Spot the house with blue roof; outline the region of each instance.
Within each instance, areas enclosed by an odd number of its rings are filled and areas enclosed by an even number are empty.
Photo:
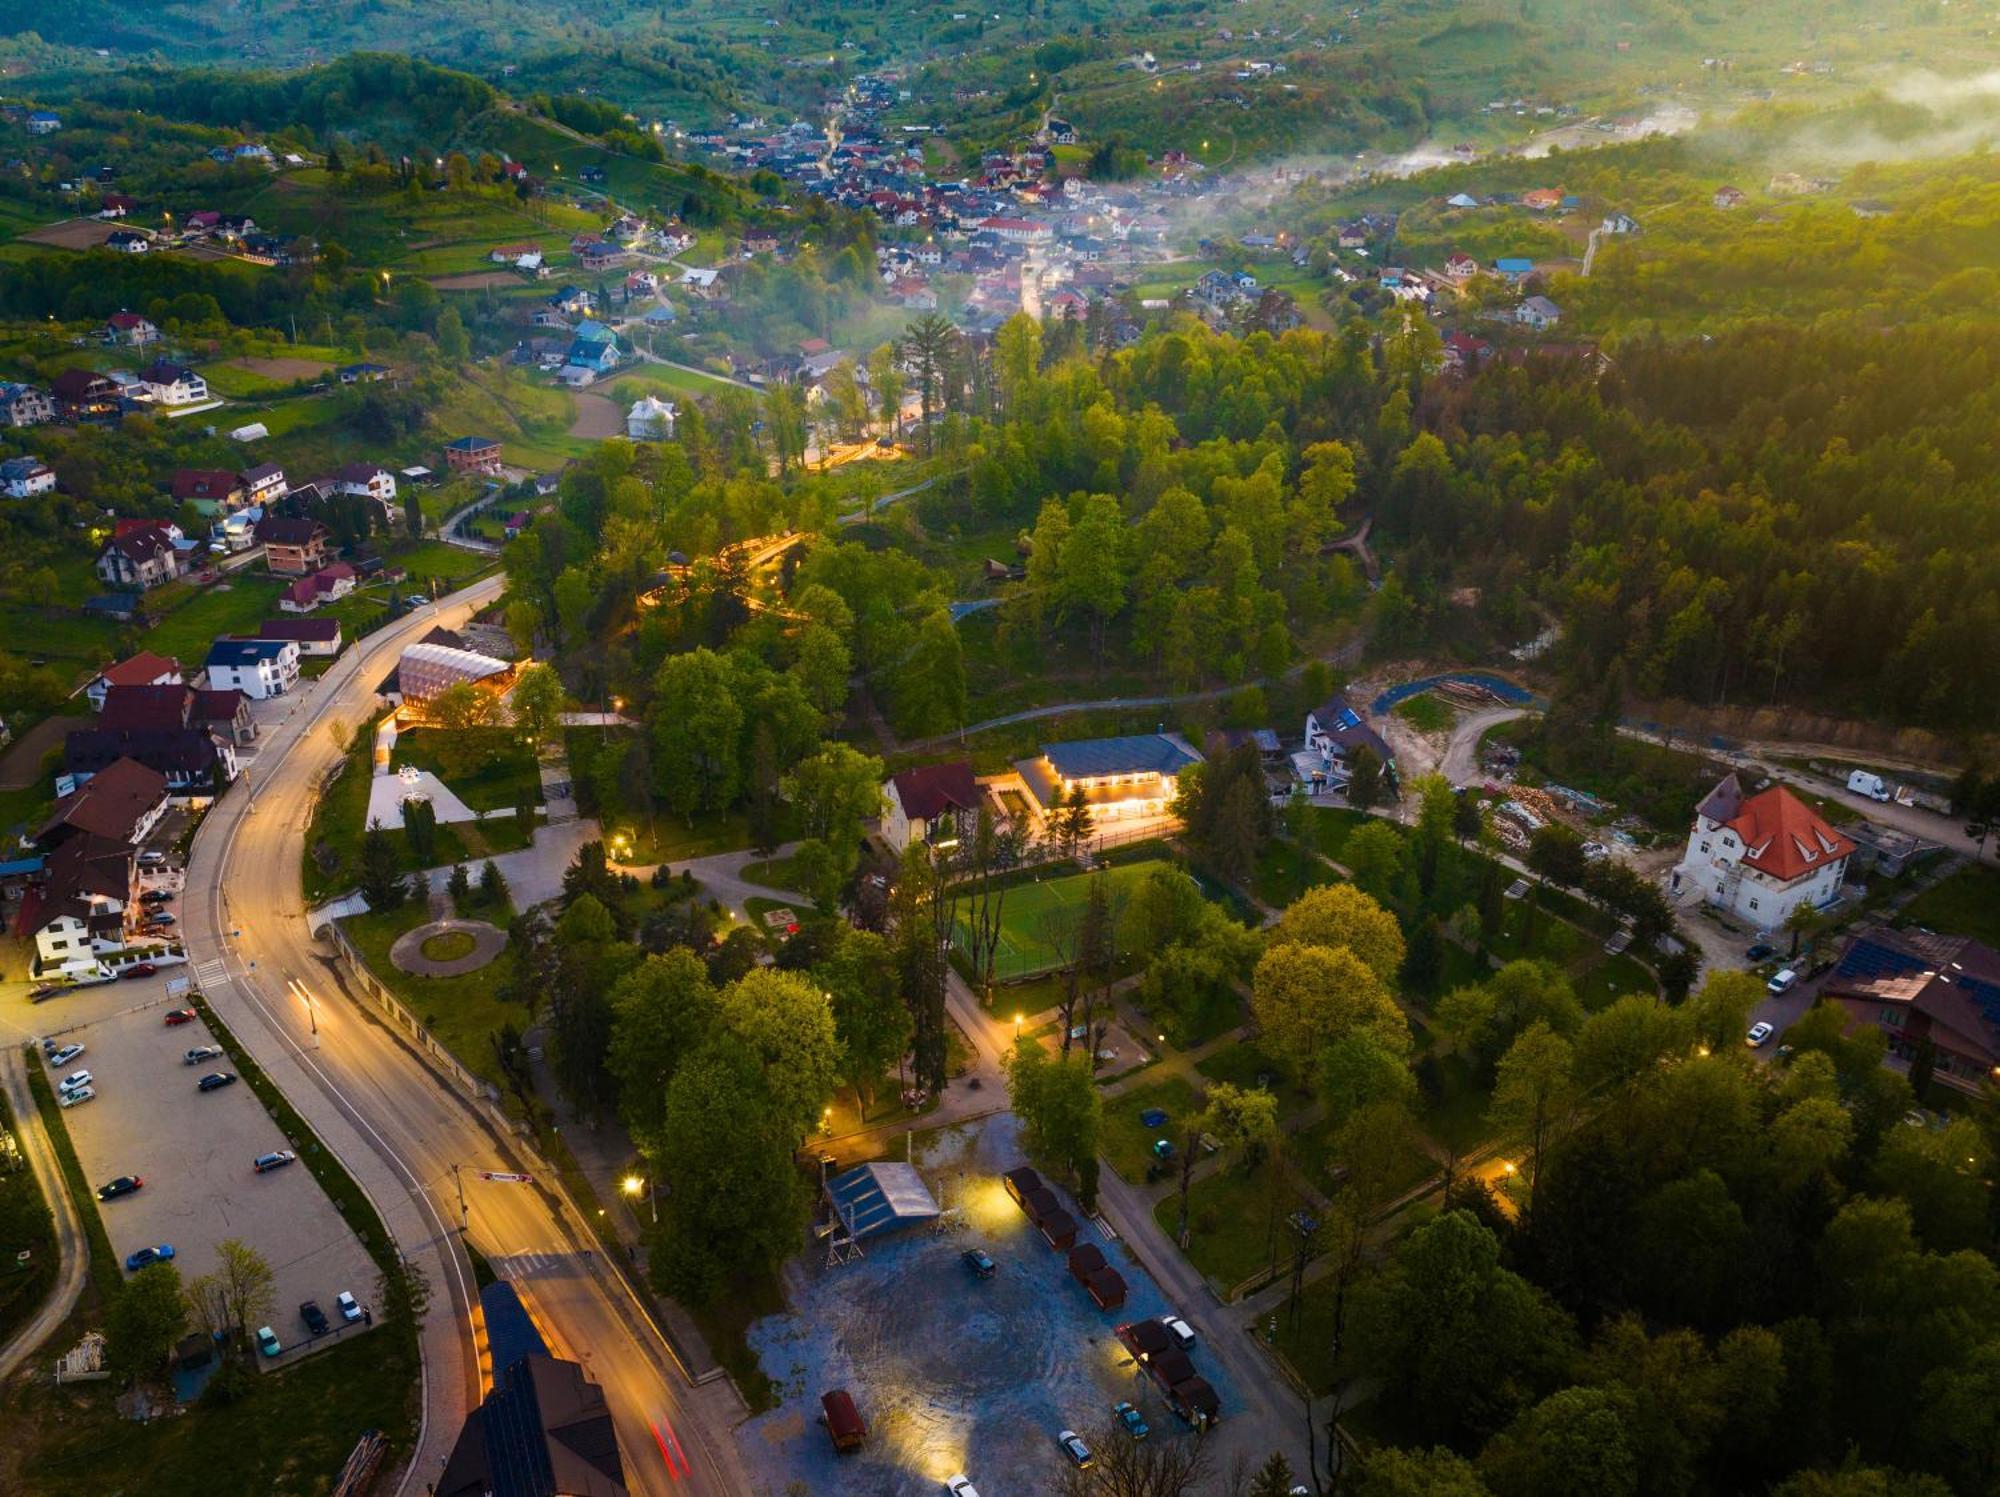
[[[1525,277],[1534,271],[1533,259],[1522,257],[1503,257],[1495,260],[1494,267],[1496,273],[1511,281],[1516,281]]]
[[[300,650],[296,640],[250,639],[220,639],[214,642],[204,664],[209,690],[238,690],[251,700],[261,700],[283,694],[297,684],[300,672]]]
[[[1157,733],[1043,744],[1037,757],[1016,762],[1015,766],[1031,796],[1045,814],[1080,791],[1098,818],[1136,818],[1169,814],[1181,771],[1204,760],[1202,755],[1177,734]]]
[[[594,376],[608,373],[617,368],[622,359],[616,334],[604,324],[588,320],[578,326],[565,359],[566,366],[589,370]]]
[[[44,110],[30,112],[26,120],[26,128],[31,135],[48,135],[61,129],[61,119],[56,113]]]
[[[1364,747],[1374,754],[1386,773],[1394,773],[1393,749],[1343,694],[1339,693],[1306,715],[1304,738],[1306,749],[1300,758],[1309,761],[1303,768],[1311,771],[1309,777],[1316,785],[1330,780],[1339,785],[1351,777],[1351,762],[1355,753]]]

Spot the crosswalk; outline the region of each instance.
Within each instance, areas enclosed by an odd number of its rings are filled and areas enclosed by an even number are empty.
[[[495,1257],[490,1260],[496,1272],[504,1278],[516,1280],[548,1275],[562,1267],[567,1255],[548,1252],[520,1252]]]
[[[227,971],[225,959],[218,957],[196,964],[192,969],[197,987],[203,991],[209,991],[223,986],[230,980]]]

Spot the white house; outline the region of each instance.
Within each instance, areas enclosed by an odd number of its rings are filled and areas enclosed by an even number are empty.
[[[1697,897],[1765,930],[1779,929],[1798,905],[1825,906],[1837,896],[1854,843],[1783,786],[1774,786],[1746,799],[1737,776],[1731,773],[1714,788],[1697,809],[1684,858],[1671,874],[1670,892],[1684,898]]]
[[[300,645],[293,640],[227,639],[214,642],[204,665],[210,690],[237,689],[253,700],[261,700],[287,693],[299,680]]]
[[[634,403],[627,416],[628,437],[634,441],[666,441],[673,439],[677,417],[677,408],[673,402],[648,395]]]
[[[179,405],[203,402],[209,398],[209,390],[204,377],[191,368],[160,359],[140,375],[145,398],[161,405]]]
[[[184,683],[181,667],[175,660],[145,650],[124,660],[107,667],[89,683],[85,693],[94,711],[102,711],[109,690],[115,686],[153,686],[180,685]]]
[[[332,477],[333,492],[372,499],[385,506],[393,504],[397,493],[395,476],[392,470],[378,463],[354,462],[343,465]]]
[[[23,456],[0,461],[0,492],[10,498],[23,499],[54,491],[57,485],[56,473],[39,459]]]
[[[968,820],[976,814],[982,792],[969,760],[913,768],[893,776],[884,786],[883,810],[879,826],[884,841],[899,854],[913,841],[939,841],[965,834]]]
[[[1525,299],[1516,309],[1515,315],[1518,323],[1535,330],[1545,330],[1558,324],[1562,316],[1560,308],[1547,297],[1536,295]]]

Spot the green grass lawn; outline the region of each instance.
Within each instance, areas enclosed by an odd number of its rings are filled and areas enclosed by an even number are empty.
[[[1356,829],[1371,819],[1366,813],[1338,807],[1316,806],[1312,808],[1315,826],[1314,844],[1317,851],[1337,862],[1342,862],[1347,840]]]
[[[397,546],[387,551],[387,558],[394,565],[403,567],[411,579],[410,588],[420,589],[435,580],[447,590],[497,566],[497,559],[491,555],[435,541],[420,541]]]
[[[1424,692],[1398,703],[1393,710],[1395,714],[1408,722],[1420,732],[1431,733],[1448,733],[1456,722],[1457,714],[1451,705],[1430,692]]]
[[[1417,1071],[1421,1092],[1418,1122],[1437,1143],[1463,1154],[1485,1140],[1489,1132],[1484,1118],[1491,1098],[1474,1066],[1462,1055],[1427,1056],[1418,1063]]]
[[[497,1085],[505,1085],[490,1039],[505,1022],[524,1029],[530,1019],[524,1006],[502,1001],[496,994],[509,966],[505,954],[479,971],[452,978],[421,977],[399,971],[390,961],[389,952],[398,936],[429,921],[428,909],[420,903],[408,903],[403,908],[351,917],[340,924],[374,974],[397,994],[416,1017],[467,1068]],[[506,912],[495,915],[475,908],[466,914],[505,926]]]
[[[1284,909],[1312,887],[1339,881],[1338,875],[1319,858],[1304,852],[1295,844],[1282,838],[1273,838],[1267,842],[1258,855],[1253,887],[1259,900],[1275,909]]]
[[[282,579],[244,572],[202,589],[179,583],[155,591],[147,605],[157,609],[163,602],[172,608],[145,637],[146,649],[180,660],[187,671],[198,669],[215,639],[229,633],[254,633],[266,618],[277,615],[277,600],[289,583]]]
[[[779,890],[797,890],[795,859],[787,856],[760,860],[745,864],[741,874],[746,880]]]
[[[1199,1110],[1200,1098],[1194,1087],[1183,1078],[1173,1077],[1104,1100],[1100,1134],[1100,1153],[1124,1179],[1135,1184],[1144,1182],[1153,1144],[1159,1138],[1171,1139],[1177,1151],[1185,1143],[1187,1120]],[[1140,1122],[1140,1114],[1155,1107],[1167,1113],[1167,1122],[1149,1128]]]
[[[1196,1063],[1197,1072],[1213,1081],[1224,1082],[1245,1088],[1253,1088],[1264,1082],[1274,1088],[1282,1090],[1278,1067],[1253,1041],[1241,1040],[1224,1047]]]
[[[1194,1183],[1189,1193],[1189,1260],[1224,1294],[1268,1267],[1271,1260],[1273,1191],[1276,1195],[1278,1257],[1281,1264],[1290,1246],[1283,1218],[1306,1203],[1290,1182],[1273,1181],[1267,1169],[1248,1177],[1233,1165]],[[1170,1236],[1178,1230],[1180,1205],[1177,1190],[1164,1196],[1155,1207],[1155,1219]]]
[[[1658,990],[1649,970],[1630,954],[1622,954],[1591,964],[1572,978],[1577,997],[1588,1011],[1595,1012],[1608,1006],[1618,998],[1631,994],[1655,995]]]
[[[1039,973],[1060,965],[1060,959],[1049,939],[1048,924],[1067,906],[1080,906],[1088,897],[1092,874],[1076,874],[1065,877],[1027,883],[1010,889],[1002,913],[1002,926],[996,973],[1002,979]],[[1111,881],[1114,899],[1134,886],[1162,863],[1158,860],[1148,860],[1111,868],[1104,876]],[[962,925],[954,930],[955,941],[963,946],[966,932]]]
[[[435,729],[415,729],[399,733],[392,757],[392,767],[408,765],[433,773],[471,808],[481,811],[515,808],[524,803],[541,804],[540,764],[531,748],[521,740],[496,736],[496,753],[471,772],[448,772],[438,747],[443,734]],[[495,829],[482,824],[482,832]]]
[[[2000,872],[1989,867],[1968,865],[1915,898],[1901,912],[1907,921],[1944,932],[1969,936],[2000,948]]]

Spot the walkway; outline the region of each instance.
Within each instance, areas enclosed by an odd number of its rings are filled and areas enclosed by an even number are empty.
[[[0,1383],[4,1383],[67,1319],[79,1299],[87,1273],[88,1255],[83,1229],[28,1083],[28,1061],[22,1048],[8,1045],[0,1055],[0,1080],[16,1122],[16,1133],[52,1213],[61,1269],[54,1289],[30,1321],[0,1350]]]
[[[446,978],[465,975],[489,965],[506,946],[506,933],[488,922],[447,918],[418,927],[399,936],[391,947],[390,959],[396,967],[411,975]],[[433,937],[466,934],[473,942],[472,950],[462,957],[445,960],[433,959],[422,949]]]

